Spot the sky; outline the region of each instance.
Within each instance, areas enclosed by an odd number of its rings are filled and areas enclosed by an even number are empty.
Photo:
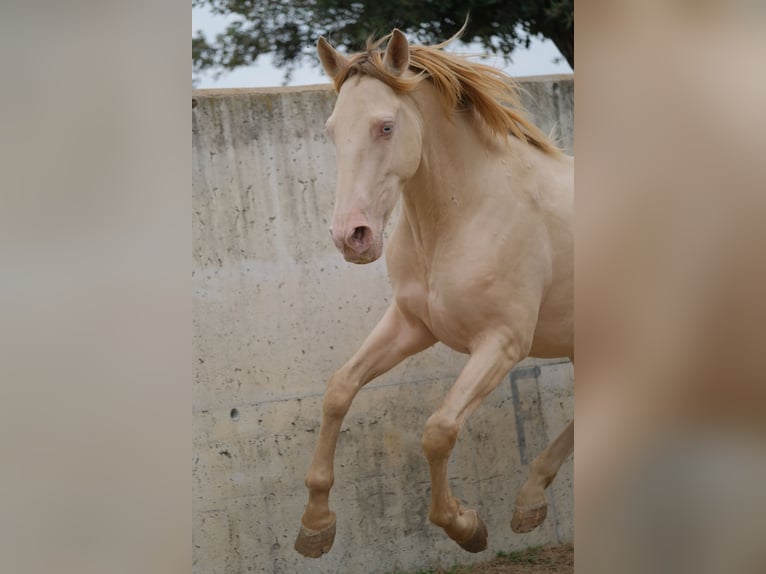
[[[571,73],[571,68],[550,40],[533,38],[529,49],[515,49],[511,62],[506,62],[501,56],[490,56],[483,62],[504,70],[508,74],[516,77],[548,74]],[[284,72],[273,65],[270,56],[260,56],[254,65],[223,73],[216,79],[212,73],[199,74],[196,88],[212,88],[267,87],[284,85]],[[217,33],[222,32],[229,20],[225,17],[211,14],[208,9],[192,8],[192,34],[201,29],[208,39],[212,40]],[[286,84],[291,86],[324,83],[329,82],[318,64],[305,63],[294,70],[291,80]],[[456,42],[448,50],[474,54],[483,52],[480,45],[464,44]]]

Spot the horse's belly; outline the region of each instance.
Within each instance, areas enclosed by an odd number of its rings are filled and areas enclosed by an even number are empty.
[[[502,305],[499,301],[490,306],[484,301],[485,306],[480,310],[476,308],[465,308],[466,301],[475,301],[475,297],[467,297],[447,300],[439,296],[438,292],[432,291],[427,294],[427,304],[418,306],[421,312],[421,318],[435,336],[443,343],[454,350],[463,353],[469,353],[472,348],[490,332],[494,330],[507,333],[516,331],[519,338],[528,337],[534,331],[529,356],[545,358],[571,357],[573,353],[573,320],[571,312],[564,305],[561,309],[543,308],[537,318],[537,323],[530,323],[524,326],[523,314],[510,313],[506,300]],[[487,312],[487,307],[496,309],[491,313]]]
[[[536,334],[528,356],[538,358],[552,358],[573,357],[573,343],[557,337],[551,337],[539,336]]]
[[[540,314],[529,354],[530,357],[545,358],[574,357],[574,327],[572,314],[563,309],[558,310],[554,313],[542,309]]]

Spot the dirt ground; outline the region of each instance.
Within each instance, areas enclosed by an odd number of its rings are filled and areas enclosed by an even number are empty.
[[[572,545],[563,545],[561,546],[535,547],[520,551],[505,553],[501,552],[496,558],[490,561],[469,566],[454,566],[448,570],[440,570],[418,573],[416,574],[511,574],[574,574],[574,549]]]

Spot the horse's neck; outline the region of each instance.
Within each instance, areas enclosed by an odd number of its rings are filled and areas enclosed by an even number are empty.
[[[404,190],[404,215],[410,223],[414,239],[426,252],[430,252],[445,233],[452,234],[465,222],[475,216],[482,216],[482,210],[491,209],[487,202],[487,193],[497,193],[497,189],[486,189],[488,182],[494,182],[506,168],[503,164],[508,160],[518,161],[525,151],[512,142],[508,145],[494,140],[475,124],[480,121],[469,112],[458,113],[450,121],[446,119],[440,103],[433,94],[426,92],[414,97],[423,121],[423,145],[420,168]],[[509,189],[502,191],[507,194],[514,192]]]

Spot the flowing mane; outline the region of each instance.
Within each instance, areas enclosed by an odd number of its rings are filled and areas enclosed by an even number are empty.
[[[424,79],[430,80],[438,91],[445,110],[449,113],[460,110],[473,109],[480,116],[491,133],[505,138],[509,134],[538,148],[547,154],[558,155],[560,151],[543,132],[527,119],[519,97],[519,88],[512,78],[493,67],[469,61],[464,57],[445,52],[441,49],[457,37],[435,46],[424,46],[410,45],[410,70],[414,75],[399,76],[392,74],[386,67],[383,61],[384,52],[379,47],[390,38],[390,34],[377,40],[368,39],[366,51],[348,55],[348,63],[334,78],[334,87],[337,93],[346,80],[355,75],[367,75],[382,81],[398,93],[412,92]]]

